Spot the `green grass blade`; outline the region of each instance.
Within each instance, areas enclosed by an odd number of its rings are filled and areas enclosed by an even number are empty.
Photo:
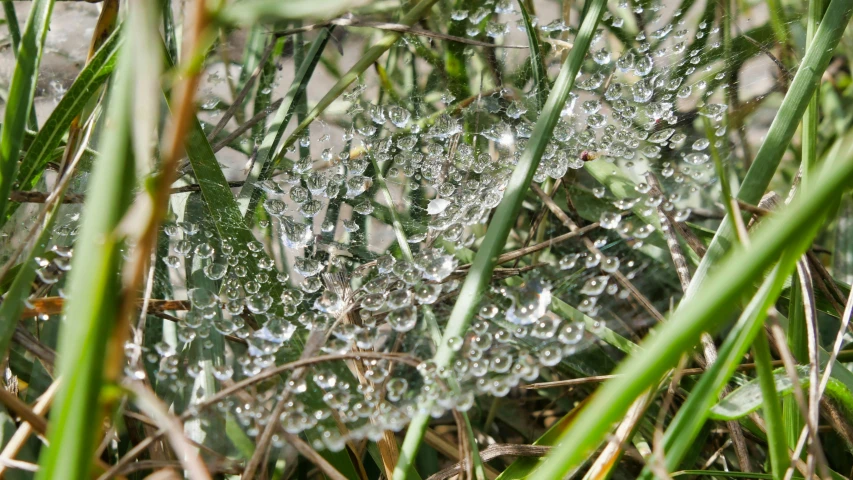
[[[750,302],[718,351],[718,358],[704,374],[696,385],[691,391],[689,396],[669,425],[664,436],[664,442],[666,455],[665,464],[668,469],[673,470],[677,468],[689,451],[709,415],[711,408],[717,403],[720,394],[755,338],[759,334],[767,314],[767,308],[773,305],[777,298],[787,275],[794,267],[794,257],[787,255],[767,278],[757,293]],[[644,478],[650,478],[650,471],[646,470]]]
[[[756,337],[753,348],[758,378],[761,388],[762,408],[767,429],[768,453],[770,458],[771,470],[774,480],[779,480],[783,478],[789,462],[785,429],[783,422],[771,360],[769,344],[765,333],[759,333]]]
[[[783,7],[780,0],[769,0],[767,1],[770,18],[770,23],[778,42],[784,46],[788,43],[788,32],[786,24],[786,20]]]
[[[533,25],[523,1],[518,1],[530,49],[530,59],[532,70],[533,83],[537,101],[537,111],[542,109],[547,98],[548,83],[547,74],[542,56],[539,42],[537,36],[537,31]]]
[[[464,53],[465,46],[455,42],[448,42],[445,47],[444,51],[442,68],[446,72],[447,80],[447,88],[450,93],[457,98],[465,98],[469,97],[471,93],[470,84],[471,79],[469,75],[465,58]],[[448,34],[456,36],[462,36],[466,35],[467,25],[463,22],[453,22],[448,27]],[[453,9],[462,9],[466,8],[466,0],[456,0],[453,4]]]
[[[32,3],[29,17],[24,29],[13,73],[0,136],[0,217],[4,216],[10,191],[17,171],[21,145],[27,125],[29,113],[32,108],[39,68],[46,36],[55,0],[37,0]]]
[[[819,173],[816,184],[808,196],[798,196],[791,205],[767,220],[765,225],[756,232],[750,248],[738,247],[704,283],[702,294],[684,300],[669,322],[662,325],[642,346],[647,353],[634,354],[624,361],[614,373],[623,375],[604,384],[581,415],[563,437],[563,441],[547,458],[542,468],[544,478],[559,478],[582,461],[590,451],[597,447],[613,423],[622,418],[633,401],[679,361],[680,356],[698,342],[701,333],[719,327],[720,321],[738,302],[745,291],[749,291],[765,269],[785,251],[799,256],[811,240],[804,232],[820,224],[825,207],[847,187],[853,176],[852,152],[849,148],[843,155],[845,162],[838,161],[827,164]],[[798,248],[791,248],[791,243],[796,243]]]
[[[241,61],[242,66],[238,80],[235,86],[235,92],[241,92],[250,78],[252,73],[259,67],[259,64],[267,45],[267,42],[270,41],[268,29],[260,25],[256,25],[249,31]],[[242,118],[242,112],[238,109],[234,116],[239,120]],[[258,89],[255,85],[254,89]]]
[[[267,48],[271,48],[270,52],[263,65],[260,66],[260,71],[255,83],[254,101],[252,103],[252,115],[260,114],[269,108],[275,87],[276,77],[278,71],[277,60],[283,56],[284,49],[288,41],[288,37],[277,38],[273,37],[270,45],[264,48],[264,53],[266,53]],[[265,122],[260,122],[253,126],[251,137],[254,140],[263,136],[265,129]],[[295,50],[294,53],[294,61],[301,65],[296,59]],[[239,123],[243,123],[243,118]]]
[[[17,56],[21,41],[21,34],[16,12],[14,8],[14,3],[10,0],[2,0],[3,8],[13,53],[16,57]]]
[[[363,73],[369,68],[389,49],[393,46],[402,35],[398,32],[389,32],[371,47],[365,53],[341,78],[317,104],[299,124],[283,144],[280,150],[284,151],[297,140],[305,129],[342,94]],[[408,26],[412,25],[425,15],[438,0],[421,0],[402,18],[397,23]],[[273,167],[280,163],[282,158],[278,156],[274,162]]]
[[[804,116],[802,120],[802,171],[804,180],[808,180],[816,165],[817,157],[818,124],[819,122],[818,115],[819,89],[815,89],[814,95],[812,94]],[[810,0],[808,10],[806,44],[807,49],[812,46],[815,40],[816,30],[818,29],[823,11],[823,0]]]
[[[788,327],[786,334],[791,352],[799,362],[806,362],[808,358],[807,322],[803,300],[803,292],[797,277],[793,275],[791,285],[791,296]],[[815,90],[808,104],[802,120],[802,153],[801,168],[803,183],[807,184],[817,165],[818,117],[818,98],[819,90]],[[787,446],[793,448],[796,444],[804,423],[799,407],[793,398],[787,397],[783,399],[784,426],[786,434]],[[811,46],[818,26],[823,4],[822,0],[810,0],[808,9],[806,47]],[[784,15],[778,2],[770,3],[771,12],[771,22],[777,35],[786,35],[779,40],[784,44],[787,40],[787,34],[783,23],[776,17]]]
[[[844,0],[832,0],[828,8],[825,19],[818,28],[813,42],[802,61],[787,93],[747,174],[744,179],[737,196],[741,200],[756,205],[767,188],[792,137],[821,76],[826,68],[850,18],[853,5]],[[689,298],[694,296],[704,285],[710,269],[728,249],[734,237],[734,231],[729,224],[724,222],[717,232],[696,272],[685,296]]]
[[[794,386],[784,367],[774,370],[769,362],[765,365],[759,365],[760,362],[756,356],[756,369],[759,377],[742,385],[723,398],[711,408],[711,418],[718,420],[737,420],[761,408],[766,403],[764,400],[765,390],[772,386],[775,398],[789,394],[793,391]],[[809,370],[807,366],[797,365],[797,376],[802,388],[807,387],[809,382]],[[762,378],[763,373],[769,373],[769,378]],[[762,372],[765,367],[770,367],[768,371]]]
[[[766,372],[770,374],[764,379],[760,377],[745,384],[733,391],[718,403],[711,408],[711,418],[722,420],[734,420],[739,419],[757,410],[762,406],[766,407],[767,402],[761,398],[768,388],[772,388],[777,407],[778,405],[778,397],[790,395],[793,391],[794,386],[784,368],[779,368],[774,371],[771,366]],[[827,385],[826,395],[844,407],[846,412],[852,412],[853,398],[846,384],[838,379],[831,377]],[[806,389],[810,386],[809,367],[805,365],[798,365],[797,370],[798,379],[801,388]],[[768,350],[768,361],[765,367],[770,367]],[[781,447],[785,448],[784,441]]]
[[[200,192],[219,236],[222,241],[231,243],[235,246],[235,250],[244,248],[250,243],[255,241],[255,237],[244,222],[240,209],[221,168],[203,131],[198,121],[194,120],[188,132],[186,142],[186,150],[191,166],[200,186]],[[259,272],[256,262],[246,262],[250,276]],[[281,292],[269,292],[275,299]],[[277,288],[281,288],[277,281],[271,283]]]
[[[747,472],[727,471],[703,470],[682,470],[671,474],[672,477],[693,476],[697,476],[711,478],[737,478],[760,479],[766,479],[773,480],[774,478],[772,474],[767,474]],[[794,480],[802,480],[803,477],[797,476],[796,475],[791,478]]]
[[[8,0],[3,0],[3,7],[8,31],[12,47],[13,54],[17,57],[21,41],[21,34],[16,12],[12,1]],[[30,130],[34,131],[38,131],[38,124],[35,109],[31,109],[27,121],[27,125]]]
[[[52,156],[52,152],[61,144],[62,138],[71,122],[82,111],[89,100],[99,89],[114,70],[116,55],[122,40],[119,27],[95,54],[85,68],[81,71],[37,134],[23,158],[16,182],[20,189],[27,190],[34,188],[45,166]]]
[[[306,60],[300,64],[291,85],[278,109],[266,135],[259,149],[253,166],[238,196],[237,202],[246,221],[254,216],[254,211],[261,196],[261,191],[257,190],[255,186],[258,180],[266,178],[269,174],[272,158],[277,154],[278,146],[293,115],[300,98],[304,97],[305,91],[327,43],[330,39],[332,28],[326,28],[321,30],[307,53]]]
[[[163,28],[164,38],[166,46],[166,54],[172,63],[175,63],[179,61],[178,54],[179,50],[178,45],[179,43],[176,31],[174,19],[174,14],[172,10],[172,0],[160,0],[162,4],[161,12]]]
[[[797,361],[802,361],[808,359],[808,352],[805,310],[803,302],[802,289],[796,274],[791,276],[791,283],[789,307],[789,320],[786,332],[787,342],[792,354]],[[783,415],[785,419],[786,443],[788,447],[793,448],[796,444],[804,423],[802,415],[798,405],[793,398],[783,398]]]
[[[375,156],[371,155],[371,161],[374,168],[374,173],[379,187],[388,206],[388,212],[391,218],[391,222],[398,245],[404,258],[408,261],[413,261],[413,255],[408,243],[402,223],[399,218],[392,194],[391,193],[381,167],[377,162]]]
[[[483,242],[475,257],[472,267],[461,288],[459,298],[455,304],[434,359],[438,369],[448,368],[453,356],[453,350],[448,343],[448,339],[464,335],[474,313],[479,298],[490,280],[495,261],[501,252],[529,187],[532,178],[570,92],[584,59],[605,6],[605,0],[593,0],[589,14],[585,17],[575,41],[574,47],[567,57],[541,114],[533,129],[532,135],[510,179],[503,198],[496,210]],[[412,421],[401,449],[400,460],[395,470],[394,479],[401,480],[408,476],[408,471],[414,460],[429,419],[429,414],[418,414]]]
[[[120,61],[120,80],[113,85],[104,133],[105,140],[102,161],[96,162],[86,203],[82,215],[82,224],[72,263],[72,270],[68,281],[69,299],[65,309],[67,321],[63,327],[58,354],[64,359],[58,367],[58,373],[64,380],[54,402],[48,433],[50,445],[42,454],[37,479],[70,478],[87,478],[100,430],[101,409],[97,407],[101,386],[107,341],[118,310],[120,279],[116,273],[121,261],[120,243],[115,230],[130,204],[135,180],[135,170],[130,141],[133,81],[135,70],[133,57],[125,54]]]

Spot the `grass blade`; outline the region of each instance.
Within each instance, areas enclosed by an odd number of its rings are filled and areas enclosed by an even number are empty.
[[[766,334],[762,332],[757,335],[753,348],[758,377],[761,387],[761,393],[764,417],[767,429],[768,449],[772,473],[775,480],[782,479],[787,469],[788,457],[786,435],[781,412],[774,375],[771,364],[771,359],[769,345]]]
[[[24,190],[33,189],[40,176],[43,169],[52,156],[53,151],[60,145],[63,136],[72,120],[82,111],[89,100],[98,90],[114,70],[116,55],[122,40],[119,27],[108,39],[79,74],[37,134],[23,158],[17,177],[17,185]]]
[[[186,151],[199,185],[201,194],[220,239],[225,242],[233,242],[235,248],[242,248],[255,241],[255,237],[244,221],[240,209],[221,168],[199,123],[196,119],[192,124],[186,138]],[[247,262],[250,276],[258,273],[256,262]],[[269,292],[275,299],[280,292]],[[280,290],[280,284],[273,282]]]
[[[17,57],[21,41],[21,34],[16,12],[12,1],[8,0],[3,0],[3,7],[8,31],[12,47],[13,54]],[[34,131],[38,131],[38,124],[35,109],[31,109],[27,121],[27,125],[30,130]]]
[[[104,132],[105,138],[102,161],[96,162],[87,201],[82,216],[83,220],[68,282],[69,298],[66,308],[67,323],[61,336],[59,353],[64,360],[58,367],[58,374],[65,379],[54,403],[48,435],[50,446],[42,452],[37,479],[68,478],[87,478],[101,421],[100,408],[92,408],[98,405],[107,341],[119,307],[119,278],[116,274],[121,259],[120,246],[115,230],[130,204],[135,178],[135,169],[130,142],[134,62],[131,55],[121,57],[120,78],[113,86]]]
[[[464,334],[470,322],[477,304],[475,300],[479,298],[489,282],[497,258],[502,250],[543,153],[580,69],[605,6],[605,0],[594,0],[576,38],[575,45],[565,61],[541,115],[535,125],[529,142],[520,159],[511,177],[502,201],[497,208],[484,240],[474,259],[473,265],[461,288],[459,298],[455,304],[434,359],[438,369],[447,368],[454,357],[448,339]],[[400,460],[395,470],[394,479],[399,480],[407,478],[429,420],[429,414],[418,414],[412,421],[402,446]]]
[[[543,60],[540,45],[537,36],[537,31],[533,25],[523,1],[518,1],[525,30],[530,48],[530,60],[532,67],[533,87],[536,95],[537,103],[537,110],[541,110],[545,103],[547,97],[548,83],[547,74]]]
[[[38,69],[41,59],[45,40],[55,0],[37,0],[32,3],[30,14],[22,36],[9,90],[8,100],[5,111],[2,129],[0,133],[0,216],[5,214],[8,198],[16,174],[21,146],[33,102],[38,74]]]
[[[791,393],[794,387],[791,379],[784,368],[779,368],[774,371],[770,363],[769,346],[766,366],[756,356],[756,369],[759,377],[740,386],[711,408],[711,418],[721,420],[737,420],[759,409],[765,404],[764,397],[768,387],[772,387],[774,399]],[[808,367],[800,365],[797,368],[797,377],[801,388],[807,388],[809,381]],[[769,373],[768,378],[762,378],[763,373]],[[763,372],[765,366],[771,368]],[[759,337],[755,337],[757,342]]]
[[[796,277],[792,277],[791,297],[788,328],[786,332],[789,346],[794,357],[800,362],[806,361],[808,357],[807,322],[803,300],[803,291]],[[817,164],[818,118],[818,90],[816,90],[809,102],[802,120],[802,149],[801,172],[805,185],[813,174]],[[796,444],[804,423],[800,410],[792,398],[788,397],[783,400],[783,413],[785,417],[786,445],[793,448]],[[810,0],[808,10],[806,44],[807,48],[812,45],[822,12],[822,0]],[[775,29],[785,33],[784,25],[780,25],[775,17],[783,14],[779,9],[779,13],[771,17],[771,22]],[[771,10],[778,10],[780,6],[771,4]],[[777,31],[777,36],[781,33]]]
[[[783,251],[790,251],[792,242],[796,241],[801,253],[812,239],[803,232],[821,223],[825,207],[841,193],[853,177],[853,162],[833,162],[822,169],[815,185],[809,196],[798,196],[792,204],[766,223],[756,234],[749,249],[738,247],[704,283],[702,295],[696,295],[684,301],[668,323],[664,324],[642,345],[646,353],[634,354],[624,361],[614,373],[624,375],[603,385],[582,414],[563,437],[563,441],[548,457],[542,467],[544,478],[558,478],[582,461],[590,451],[597,447],[612,424],[621,418],[635,399],[661,377],[665,371],[674,366],[682,354],[698,342],[701,333],[718,326],[720,316],[731,310],[745,290],[751,289],[754,282]],[[849,161],[852,151],[848,148],[842,157]]]
[[[710,367],[692,390],[687,400],[670,423],[664,436],[665,466],[670,470],[677,468],[689,451],[709,415],[710,410],[718,401],[720,394],[732,375],[736,367],[759,333],[767,314],[767,309],[776,301],[787,274],[795,267],[789,254],[768,277],[746,308],[718,352],[718,358]],[[649,478],[651,473],[646,469],[644,478]]]

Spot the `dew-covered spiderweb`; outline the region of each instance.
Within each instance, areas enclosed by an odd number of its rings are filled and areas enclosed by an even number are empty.
[[[599,340],[605,334],[638,339],[680,299],[683,290],[667,244],[671,228],[686,228],[705,245],[723,216],[719,172],[741,179],[776,109],[790,74],[772,54],[774,39],[768,25],[752,28],[749,19],[768,15],[760,5],[730,23],[718,3],[665,0],[611,2],[532,181],[549,202],[530,190],[488,288],[480,298],[458,298],[459,289],[542,109],[548,86],[536,85],[523,17],[515,0],[491,0],[435,12],[427,25],[449,35],[494,44],[491,48],[408,32],[287,147],[276,151],[274,166],[256,182],[257,195],[235,217],[205,196],[204,181],[189,165],[175,188],[145,294],[147,314],[141,317],[126,348],[126,375],[148,382],[176,413],[185,415],[190,436],[221,453],[234,448],[233,431],[254,440],[269,422],[279,422],[286,433],[303,434],[316,449],[340,450],[350,441],[379,439],[386,430],[399,431],[428,404],[433,418],[478,407],[489,398],[513,395],[519,385],[560,376],[591,375],[616,362],[622,354]],[[384,31],[337,28],[307,89],[307,101],[292,118],[279,145],[334,83]],[[208,134],[232,101],[233,82],[252,72],[231,62],[241,54],[245,39],[234,38],[212,49],[198,96],[203,127]],[[225,133],[261,111],[269,113],[268,126],[298,67],[293,50],[306,50],[318,33],[284,36],[253,100],[261,107],[235,116]],[[39,289],[31,300],[34,309],[40,297],[61,297],[78,224],[79,206],[66,205],[53,233],[51,254],[40,259]],[[579,10],[563,19],[557,2],[536,2],[531,20],[542,40],[543,67],[553,79],[577,34]],[[267,133],[262,122],[215,153],[235,197],[239,197]],[[455,302],[474,302],[477,314],[466,335],[445,340],[455,353],[451,368],[439,369],[431,360]],[[18,211],[19,222],[4,233],[12,246],[26,231],[15,230],[39,210],[27,206]],[[54,336],[61,317],[54,312],[39,315],[37,333]],[[684,242],[680,247],[691,270],[700,256]],[[316,359],[299,368],[267,373],[300,359]],[[87,176],[84,168],[72,190],[84,195]],[[39,101],[62,95],[48,87]],[[586,233],[562,238],[580,228]]]

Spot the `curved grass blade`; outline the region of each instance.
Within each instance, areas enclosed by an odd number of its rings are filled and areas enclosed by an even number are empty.
[[[737,420],[757,410],[762,406],[765,387],[759,377],[739,387],[723,398],[710,409],[710,418],[721,420]],[[783,395],[790,394],[793,390],[794,386],[791,379],[787,374],[784,368],[770,370],[770,383],[774,392]],[[807,387],[808,379],[808,367],[803,365],[797,365],[797,376],[802,387]]]
[[[763,405],[762,396],[766,390],[765,386],[761,385],[758,378],[743,385],[732,392],[711,408],[709,417],[719,420],[737,420],[759,409]],[[844,407],[846,412],[853,412],[853,397],[845,384],[835,378],[830,378],[826,392],[828,396]],[[774,391],[780,396],[785,396],[792,393],[794,386],[783,367],[770,372]],[[808,366],[798,365],[797,374],[801,388],[808,388],[810,382]]]
[[[777,260],[784,251],[793,259],[802,254],[812,237],[807,235],[822,222],[825,209],[848,185],[853,176],[852,149],[848,148],[843,157],[847,162],[832,162],[822,168],[808,196],[799,196],[785,209],[767,220],[765,225],[756,232],[750,248],[738,247],[705,282],[702,294],[685,299],[671,319],[646,340],[642,346],[645,353],[634,354],[624,361],[614,373],[622,376],[605,383],[596,394],[586,410],[565,434],[562,442],[547,458],[542,466],[542,475],[546,478],[558,478],[580,463],[590,451],[597,447],[613,423],[622,418],[633,401],[679,361],[680,356],[697,343],[702,332],[719,327],[719,319],[731,309],[771,263]]]
[[[476,308],[478,299],[488,284],[497,258],[501,252],[526,194],[534,173],[558,120],[563,106],[570,92],[585,57],[595,31],[606,4],[605,0],[593,0],[588,14],[581,25],[574,47],[567,57],[551,92],[541,115],[535,125],[530,139],[511,177],[502,201],[496,210],[483,242],[475,257],[472,267],[461,288],[459,298],[455,304],[434,359],[438,369],[447,368],[453,358],[453,351],[447,339],[464,335]],[[418,414],[412,421],[402,446],[400,460],[394,472],[395,480],[405,479],[415,457],[430,418],[429,414]]]
[[[72,120],[82,111],[89,100],[107,79],[114,69],[116,54],[121,43],[120,27],[118,28],[95,54],[87,65],[79,74],[36,135],[23,158],[17,177],[16,183],[21,190],[32,190],[38,181],[45,166],[53,156],[54,150],[61,144],[62,138]]]
[[[5,217],[8,198],[16,174],[22,141],[27,125],[29,115],[33,102],[41,57],[53,7],[55,0],[37,0],[32,3],[31,11],[22,36],[9,91],[0,138],[0,217]]]
[[[310,47],[305,60],[298,68],[293,81],[280,106],[259,149],[251,170],[238,196],[237,201],[244,218],[248,220],[253,217],[254,211],[262,193],[254,187],[257,181],[267,177],[271,164],[271,159],[277,154],[278,146],[301,98],[305,96],[305,91],[328,41],[331,34],[332,28],[326,28],[321,30],[317,38]]]
[[[734,372],[736,367],[760,331],[767,314],[767,310],[777,299],[785,280],[794,267],[796,256],[786,255],[764,282],[743,312],[730,333],[718,351],[718,358],[703,375],[669,425],[663,439],[666,450],[665,466],[670,470],[677,468],[687,454],[708,418],[711,407],[717,403],[720,394]],[[643,479],[651,478],[651,472],[646,468]]]

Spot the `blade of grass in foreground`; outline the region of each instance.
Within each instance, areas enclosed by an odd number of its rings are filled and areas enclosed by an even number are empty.
[[[796,129],[823,73],[826,68],[850,18],[853,7],[848,0],[832,0],[816,33],[814,39],[800,65],[787,93],[745,178],[737,195],[738,199],[751,204],[757,204],[767,188]],[[710,269],[723,255],[729,248],[734,238],[734,230],[730,227],[730,222],[724,221],[708,248],[707,252],[694,275],[690,287],[685,294],[685,298],[692,298],[703,288]]]
[[[25,26],[12,77],[0,137],[0,219],[4,216],[10,191],[16,175],[21,145],[27,125],[29,113],[32,107],[40,61],[54,3],[54,0],[37,0],[33,2],[28,20]]]
[[[597,392],[591,402],[566,433],[561,443],[546,459],[540,470],[541,478],[559,478],[582,461],[588,453],[598,446],[614,422],[620,419],[634,400],[669,369],[674,367],[680,357],[697,343],[702,332],[718,327],[720,319],[736,305],[744,292],[749,291],[768,266],[786,250],[797,259],[812,238],[808,234],[822,218],[825,208],[843,192],[853,177],[853,149],[848,148],[843,155],[844,161],[832,162],[821,169],[810,187],[808,196],[799,195],[791,205],[765,221],[765,225],[757,231],[750,248],[737,247],[704,284],[702,294],[686,299],[668,322],[660,326],[643,344],[643,351],[626,359],[614,373],[621,376],[605,383]]]
[[[453,350],[448,343],[448,339],[464,335],[477,306],[477,302],[488,284],[497,259],[503,248],[542,155],[548,142],[588,50],[606,3],[604,0],[592,0],[589,11],[585,17],[575,41],[575,45],[564,63],[539,119],[535,125],[530,139],[510,179],[503,198],[496,210],[483,242],[474,259],[473,265],[462,286],[434,359],[436,366],[440,370],[448,367],[453,358]],[[402,446],[400,458],[394,473],[394,479],[399,480],[407,478],[431,415],[421,413],[412,420]]]
[[[667,469],[674,470],[681,464],[709,416],[710,410],[717,402],[720,394],[761,328],[766,317],[768,307],[773,305],[782,289],[785,280],[794,267],[796,255],[786,255],[780,263],[768,277],[745,309],[718,351],[718,358],[702,376],[667,428],[663,439],[664,463]],[[652,477],[652,472],[646,468],[641,478],[648,479]]]
[[[134,79],[134,60],[131,55],[124,55],[121,60],[119,80],[113,85],[107,119],[103,133],[105,141],[101,161],[96,162],[82,216],[82,223],[68,283],[69,294],[66,309],[67,322],[63,327],[58,353],[64,360],[58,367],[58,375],[65,379],[54,402],[48,434],[50,446],[42,452],[37,480],[58,478],[88,478],[95,447],[100,432],[101,410],[98,406],[107,341],[119,307],[119,278],[116,274],[121,258],[120,243],[115,230],[130,204],[134,184],[135,170],[130,145],[130,121],[132,117],[132,83]]]

